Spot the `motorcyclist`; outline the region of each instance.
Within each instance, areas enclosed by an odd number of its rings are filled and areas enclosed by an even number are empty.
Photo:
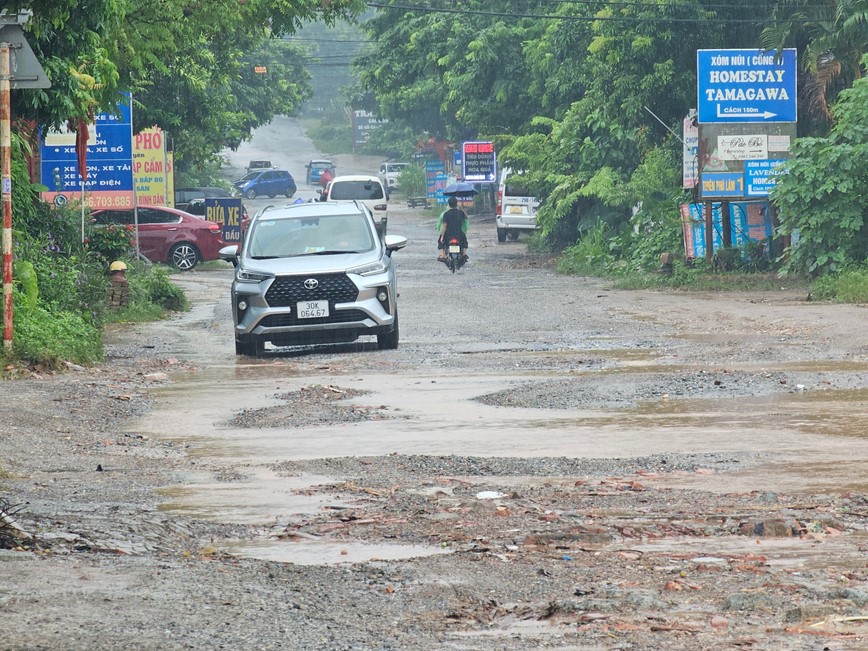
[[[438,242],[438,250],[439,248],[438,260],[442,261],[446,259],[446,248],[450,239],[456,238],[459,242],[461,259],[465,262],[468,258],[466,251],[468,244],[466,234],[467,216],[465,212],[457,207],[458,202],[456,197],[450,196],[448,200],[449,209],[442,214],[442,225]]]

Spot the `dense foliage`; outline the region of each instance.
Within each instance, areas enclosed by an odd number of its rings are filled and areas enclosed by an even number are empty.
[[[868,78],[857,79],[852,87],[842,92],[833,112],[836,123],[827,137],[802,138],[794,146],[794,157],[787,166],[787,173],[773,190],[774,201],[780,207],[780,218],[784,231],[798,235],[796,241],[788,252],[786,268],[802,273],[819,274],[829,270],[835,272],[856,262],[864,261],[868,252]],[[868,55],[864,61],[868,68]]]
[[[569,247],[588,237],[582,248],[569,252],[564,268],[602,271],[654,267],[661,252],[682,249],[678,204],[692,198],[679,189],[681,144],[671,131],[680,132],[681,120],[696,103],[696,50],[709,48],[798,47],[802,64],[800,104],[801,132],[824,136],[831,125],[823,108],[834,104],[840,93],[862,75],[857,62],[868,41],[867,0],[803,0],[706,2],[702,0],[579,2],[469,0],[458,4],[391,1],[364,25],[375,49],[356,60],[359,82],[353,98],[373,105],[391,122],[371,139],[374,143],[407,134],[404,148],[392,143],[389,151],[404,149],[424,134],[454,141],[483,137],[497,142],[500,161],[525,171],[532,188],[544,201],[539,217],[546,240],[554,247]],[[846,237],[857,221],[842,214],[838,234],[826,228],[825,253],[839,250],[837,237]],[[865,245],[857,239],[840,254],[850,259],[865,259]],[[826,170],[825,162],[815,158],[809,165],[818,179]],[[793,219],[784,219],[782,235],[800,227]],[[856,199],[848,184],[840,195]],[[802,212],[809,207],[789,192]],[[796,151],[797,158],[807,154],[807,144]],[[822,211],[831,208],[821,196]]]
[[[221,149],[234,148],[277,114],[293,114],[311,92],[302,48],[279,38],[295,31],[306,21],[321,20],[329,23],[365,8],[359,0],[213,0],[205,3],[182,0],[30,0],[26,2],[3,2],[1,8],[28,18],[24,33],[53,86],[45,90],[16,90],[12,93],[14,126],[13,179],[15,312],[13,352],[17,359],[55,366],[64,359],[88,364],[102,356],[101,329],[105,321],[158,317],[164,310],[185,309],[186,299],[161,268],[131,261],[130,232],[122,228],[83,229],[84,216],[76,212],[51,209],[38,199],[39,187],[31,183],[28,163],[36,129],[66,125],[74,130],[100,112],[115,110],[119,92],[130,91],[134,97],[133,122],[136,130],[156,125],[168,132],[175,149],[176,178],[192,181],[209,177]],[[118,257],[128,259],[132,302],[121,314],[106,307],[107,264]]]

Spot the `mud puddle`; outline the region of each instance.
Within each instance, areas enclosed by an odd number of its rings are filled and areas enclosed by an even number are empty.
[[[309,490],[318,486],[335,484],[337,479],[321,476],[309,476],[295,477],[280,476],[265,468],[259,467],[240,477],[230,480],[218,481],[207,475],[189,476],[184,484],[164,488],[157,492],[167,500],[158,508],[163,511],[208,521],[234,524],[263,525],[282,522],[298,514],[314,514],[326,508],[348,508],[352,505],[332,493]]]
[[[216,547],[229,554],[241,557],[303,565],[329,565],[409,559],[452,553],[451,549],[436,546],[362,543],[353,541],[307,540],[296,541],[269,539],[250,541],[229,541],[218,544]]]

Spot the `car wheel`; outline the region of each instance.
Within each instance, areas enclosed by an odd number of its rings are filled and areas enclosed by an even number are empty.
[[[247,198],[252,200],[256,198],[257,194],[255,190],[251,189],[246,192],[246,196]]]
[[[296,187],[292,186],[287,186],[284,193],[287,198],[291,198],[295,193],[297,189]]]
[[[517,231],[509,231],[508,234],[509,239],[514,241],[518,240],[519,236],[519,232]]]
[[[240,355],[257,358],[261,357],[264,350],[264,342],[258,338],[254,338],[246,341],[235,341],[235,345],[236,355]]]
[[[498,242],[502,242],[501,243],[506,241],[507,233],[506,229],[497,228],[497,236]]]
[[[197,264],[200,258],[199,253],[195,246],[189,243],[180,243],[173,246],[169,253],[169,262],[179,270],[184,271],[192,270]]]
[[[378,349],[383,350],[392,350],[398,348],[399,338],[399,328],[398,315],[396,311],[393,327],[390,332],[383,334],[378,334],[377,337]]]

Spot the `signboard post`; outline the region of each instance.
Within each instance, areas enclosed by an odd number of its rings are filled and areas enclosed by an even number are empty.
[[[492,182],[496,180],[496,154],[492,142],[469,141],[462,143],[462,180],[469,182]]]
[[[13,253],[12,220],[11,133],[11,90],[22,88],[49,88],[51,84],[24,36],[22,25],[28,21],[29,14],[24,12],[10,15],[5,11],[0,17],[0,187],[2,210],[2,276],[3,298],[3,347],[7,352],[11,351],[13,343],[13,286],[12,263]]]
[[[727,50],[697,50],[698,122],[703,123],[732,123],[755,122],[768,123],[797,121],[797,74],[795,49],[784,49],[779,60],[773,52],[748,49],[731,49]]]

